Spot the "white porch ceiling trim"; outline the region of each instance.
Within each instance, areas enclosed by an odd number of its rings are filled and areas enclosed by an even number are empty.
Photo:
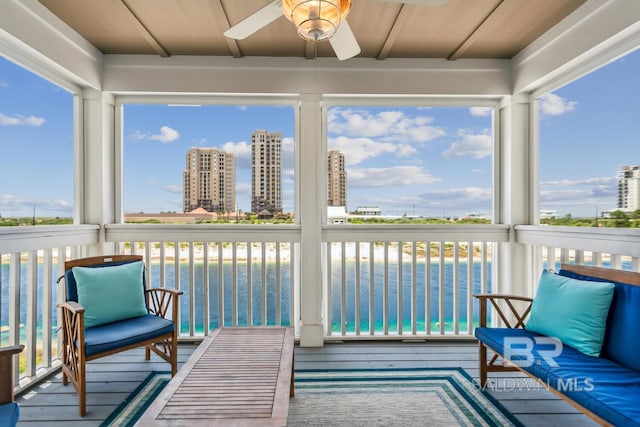
[[[513,94],[549,91],[576,79],[598,68],[640,46],[640,0],[590,0],[551,29],[512,59],[513,69]]]

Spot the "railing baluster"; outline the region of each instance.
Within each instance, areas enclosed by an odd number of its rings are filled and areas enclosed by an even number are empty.
[[[585,259],[585,255],[583,250],[576,250],[575,253],[575,263],[580,265],[584,264]]]
[[[593,266],[601,267],[602,265],[602,253],[598,252],[593,252],[592,256],[592,260]]]
[[[355,332],[356,336],[359,336],[361,332],[361,324],[360,320],[361,312],[361,293],[360,254],[360,242],[355,242]]]
[[[487,243],[482,241],[481,250],[481,293],[488,293],[488,288],[487,284],[489,275],[488,272],[488,262]],[[495,293],[496,292],[495,285],[493,285],[491,291]]]
[[[267,298],[267,260],[266,248],[267,242],[262,242],[262,250],[261,254],[262,258],[261,269],[261,303],[262,301],[261,308],[262,317],[261,319],[262,325],[267,325],[268,321],[267,316],[267,307],[268,303]]]
[[[195,287],[195,274],[194,251],[194,242],[189,242],[188,252],[189,254],[188,267],[189,265],[189,336],[195,336],[195,306],[196,302]]]
[[[63,345],[62,346],[63,335],[61,331],[62,318],[61,309],[56,309],[56,336],[57,346],[56,357],[61,358]],[[60,246],[57,250],[57,276],[59,277],[65,274],[64,266],[66,259],[66,248]],[[62,303],[66,301],[66,296],[65,281],[61,280],[56,283],[57,289],[57,303]]]
[[[162,241],[159,245],[159,285],[162,289],[166,287],[166,270],[165,247],[165,243],[167,242]]]
[[[327,241],[326,246],[327,268],[327,288],[326,292],[327,296],[327,312],[326,316],[327,320],[326,332],[327,336],[332,336],[332,314],[333,310],[332,291],[332,268],[333,264],[332,257],[332,243]]]
[[[438,282],[439,298],[438,304],[439,308],[438,318],[439,324],[439,333],[444,336],[445,332],[445,266],[445,248],[446,250],[445,242],[441,241],[439,249],[439,284]]]
[[[384,243],[384,264],[383,287],[383,334],[386,336],[389,332],[389,276],[389,259],[388,252],[389,246],[387,240]]]
[[[204,240],[203,245],[203,330],[204,336],[208,336],[210,328],[210,294],[209,271],[209,242]]]
[[[180,290],[180,242],[174,242],[174,289],[178,291]],[[178,304],[178,333],[181,334],[181,304]]]
[[[611,268],[617,269],[621,269],[622,265],[622,259],[621,255],[617,254],[613,255],[611,255]]]
[[[29,251],[27,254],[27,271],[26,284],[27,288],[26,315],[26,373],[27,377],[34,377],[36,370],[37,329],[38,294],[37,251]]]
[[[402,289],[403,281],[403,248],[404,242],[398,242],[397,263],[397,268],[398,272],[397,277],[397,302],[396,306],[397,330],[398,335],[402,335],[403,329],[403,287]]]
[[[151,279],[152,274],[151,267],[152,267],[151,260],[151,242],[147,241],[146,243],[145,241],[145,253],[144,258],[146,271],[147,273],[145,277],[146,279],[146,287],[151,289],[152,285],[152,277]]]
[[[374,335],[375,333],[374,301],[375,269],[375,242],[369,242],[369,335]]]
[[[237,289],[238,285],[237,280],[237,242],[232,242],[232,326],[238,326],[238,298]]]
[[[454,242],[453,265],[453,289],[452,293],[453,311],[452,309],[454,335],[459,335],[459,314],[460,316],[459,305],[460,279],[459,274],[459,242]]]
[[[425,311],[425,333],[430,336],[431,332],[431,314],[432,316],[431,308],[431,304],[432,300],[431,295],[431,242],[426,240],[425,245]]]
[[[253,323],[253,304],[252,297],[253,299],[252,290],[252,242],[246,242],[246,273],[247,281],[246,279],[247,289],[247,325],[252,327]],[[260,320],[263,321],[263,319]]]
[[[413,241],[412,244],[411,269],[411,331],[412,335],[417,335],[417,269],[417,242]]]
[[[51,365],[52,359],[52,307],[53,303],[52,298],[53,275],[52,266],[52,249],[46,249],[43,251],[42,270],[42,356],[42,366],[48,369]]]
[[[556,248],[554,247],[547,247],[547,269],[557,270],[556,263],[556,254],[555,256]]]
[[[346,335],[347,316],[346,315],[346,251],[346,244],[343,240],[341,243],[341,330],[342,336]]]
[[[474,269],[474,251],[475,247],[474,242],[467,242],[467,310],[467,334],[472,335],[474,327],[473,308],[473,281],[474,277],[473,273]]]
[[[11,253],[10,261],[9,282],[9,316],[8,321],[9,325],[8,338],[8,345],[16,345],[20,344],[20,310],[21,304],[20,297],[21,265],[20,252]],[[18,365],[18,355],[14,355],[14,384],[19,384]]]
[[[224,290],[224,266],[223,243],[219,241],[216,243],[218,251],[217,259],[218,273],[218,327],[222,327],[226,325],[224,323],[225,317]]]
[[[276,293],[275,308],[275,325],[282,325],[281,309],[282,311],[281,302],[281,243],[276,241],[275,246],[275,281],[276,279],[275,288]],[[292,287],[292,280],[290,284],[290,290]]]
[[[562,248],[561,253],[561,263],[569,263],[570,259],[570,250],[566,248]]]
[[[290,270],[289,281],[290,297],[289,310],[290,322],[297,334],[299,331],[299,319],[301,318],[300,311],[300,302],[297,297],[299,290],[300,279],[296,277],[297,271],[295,267],[297,260],[298,245],[292,241],[289,244],[289,266]]]

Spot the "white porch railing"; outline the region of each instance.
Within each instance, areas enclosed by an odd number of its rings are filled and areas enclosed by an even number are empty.
[[[83,225],[81,226],[19,227],[0,228],[0,345],[25,344],[25,350],[19,357],[20,363],[15,364],[15,384],[20,384],[19,389],[25,387],[34,380],[46,375],[57,367],[58,347],[58,315],[55,304],[64,299],[64,289],[55,284],[59,273],[63,270],[65,260],[83,256],[85,247],[98,241],[99,225]],[[19,371],[24,373],[19,382]]]
[[[497,289],[491,280],[494,261],[493,243],[509,241],[509,227],[500,225],[436,226],[352,226],[347,224],[322,226],[323,249],[323,299],[325,334],[328,339],[468,337],[473,331],[477,310],[471,294]],[[299,326],[295,319],[300,319],[299,264],[300,225],[240,226],[142,225],[126,224],[105,226],[104,240],[115,243],[120,252],[144,254],[150,285],[177,287],[185,292],[181,305],[181,336],[185,338],[202,336],[218,325],[271,324]],[[13,227],[0,230],[0,320],[2,345],[26,344],[16,376],[21,372],[20,385],[24,386],[55,368],[58,348],[56,304],[64,292],[54,284],[65,260],[88,255],[87,245],[99,243],[100,230],[97,225],[44,227]],[[560,262],[586,263],[640,271],[640,230],[528,226],[515,226],[515,238],[518,243],[535,246],[541,268],[543,261],[558,268]]]
[[[508,241],[510,227],[501,225],[369,226],[351,226],[340,225],[323,227],[324,245],[326,257],[325,304],[325,335],[343,338],[406,338],[443,336],[450,337],[470,337],[478,317],[478,307],[472,296],[474,293],[491,291],[492,243]]]
[[[558,270],[561,263],[572,263],[599,266],[636,271],[640,271],[640,229],[622,228],[624,229],[608,228],[564,227],[534,226],[517,225],[515,229],[515,238],[518,243],[534,245],[539,263],[539,269],[546,267]]]
[[[298,335],[299,306],[298,302],[299,289],[296,285],[300,232],[300,226],[278,225],[257,226],[152,225],[106,225],[106,241],[117,243],[120,253],[143,254],[147,266],[149,286],[171,287],[184,292],[179,309],[180,329],[181,337],[205,336],[212,329],[221,325],[229,326],[244,325],[272,325],[295,326]]]

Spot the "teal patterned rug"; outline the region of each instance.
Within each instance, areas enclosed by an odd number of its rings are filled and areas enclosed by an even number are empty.
[[[118,406],[100,426],[103,427],[128,427],[133,426],[140,417],[162,390],[171,378],[170,372],[151,372],[148,376],[130,395],[125,401]]]
[[[522,426],[517,420],[493,398],[481,392],[464,370],[457,368],[435,368],[431,369],[331,370],[303,370],[295,372],[295,397],[290,399],[289,406],[288,426],[357,427],[430,426]],[[169,372],[153,372],[143,382],[100,426],[133,426],[171,378]]]
[[[288,426],[345,426],[369,427],[374,426],[522,426],[519,422],[494,399],[478,390],[471,378],[460,368],[445,369],[428,369],[340,370],[314,371],[296,371],[295,386],[296,396],[290,400]]]

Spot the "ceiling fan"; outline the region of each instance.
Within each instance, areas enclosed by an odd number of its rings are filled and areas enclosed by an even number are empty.
[[[360,48],[354,35],[345,18],[351,7],[351,0],[275,0],[224,32],[225,37],[241,40],[246,38],[283,15],[295,24],[298,30],[298,34],[304,39],[316,42],[328,40],[339,60],[345,60],[355,56],[360,53]],[[446,4],[448,0],[376,0],[382,1],[415,5],[438,6]]]

